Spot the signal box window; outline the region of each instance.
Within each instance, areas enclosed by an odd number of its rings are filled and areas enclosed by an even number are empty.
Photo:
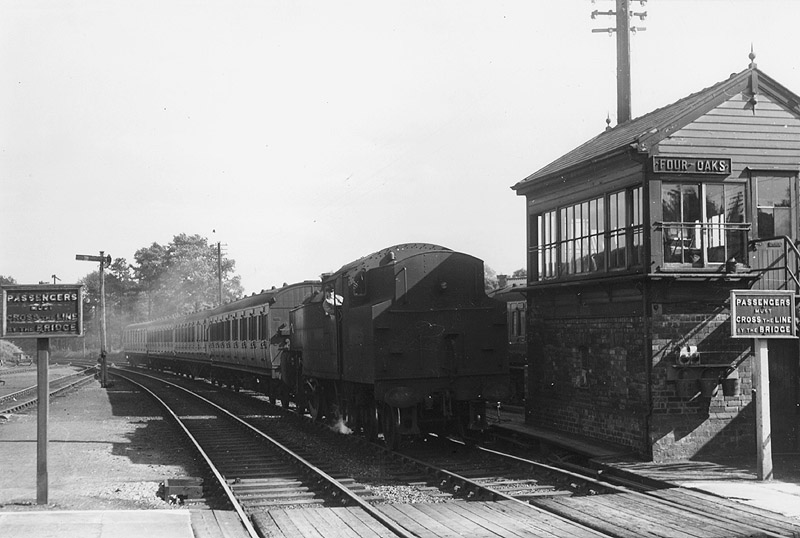
[[[749,226],[745,224],[745,184],[735,184],[663,183],[662,188],[662,218],[661,229],[664,248],[663,253],[665,264],[688,264],[700,268],[707,263],[724,263],[734,259],[742,262],[745,256],[746,234]]]
[[[786,235],[791,237],[791,185],[789,177],[756,177],[758,236],[764,238]]]
[[[575,275],[626,269],[641,265],[643,259],[642,190],[640,186],[543,213],[530,218],[531,235],[537,238],[537,244],[530,249],[530,265],[537,268],[536,273],[540,281]]]

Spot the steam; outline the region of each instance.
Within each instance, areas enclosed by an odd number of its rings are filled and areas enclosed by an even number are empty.
[[[334,423],[330,428],[333,432],[345,435],[349,435],[353,433],[353,430],[348,427],[345,423],[345,419],[338,417]]]

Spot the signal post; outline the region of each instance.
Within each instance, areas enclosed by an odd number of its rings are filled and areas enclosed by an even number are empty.
[[[48,473],[47,464],[49,401],[49,357],[51,337],[83,337],[83,287],[78,285],[38,285],[33,286],[11,285],[2,287],[2,328],[0,338],[37,338],[37,504],[48,504]]]
[[[106,316],[105,318],[105,299],[104,268],[111,265],[111,255],[104,255],[104,251],[100,251],[100,256],[86,255],[76,255],[76,260],[81,261],[88,261],[99,262],[100,290],[100,349],[100,379],[101,387],[105,388],[108,386],[107,363]]]

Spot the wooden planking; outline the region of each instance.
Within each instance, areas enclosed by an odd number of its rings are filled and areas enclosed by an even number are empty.
[[[467,536],[477,538],[503,538],[483,527],[471,520],[460,517],[454,517],[451,511],[444,505],[448,503],[434,504],[424,504],[423,503],[406,505],[410,511],[417,511],[449,528],[460,536]]]
[[[639,496],[625,496],[618,496],[608,505],[613,509],[619,510],[641,520],[648,521],[653,525],[657,525],[676,533],[685,533],[697,538],[732,538],[738,536],[749,536],[749,533],[742,533],[734,522],[719,522],[687,512],[679,508],[660,504],[655,505],[655,509],[651,508],[651,503]],[[604,502],[601,497],[599,502]],[[648,509],[642,509],[646,505]]]
[[[275,509],[254,514],[252,518],[259,531],[267,538],[316,538],[320,537],[329,538],[395,538],[395,534],[367,514],[359,507],[335,507],[331,508]]]
[[[753,133],[800,133],[800,118],[791,120],[785,119],[766,123],[756,123],[740,121],[736,118],[711,118],[705,117],[698,121],[691,123],[677,131],[673,134],[679,134],[684,131],[712,131],[725,133],[732,132],[738,132],[742,130],[742,125],[746,125],[749,131]]]
[[[493,536],[500,536],[510,538],[526,538],[530,533],[521,527],[517,522],[509,521],[508,517],[503,514],[487,512],[486,510],[478,510],[483,507],[476,503],[470,503],[466,508],[463,504],[455,503],[448,503],[443,508],[453,514],[453,517],[458,517],[473,522],[489,532]]]
[[[270,510],[268,515],[273,521],[275,526],[284,538],[326,538],[318,532],[313,527],[309,526],[305,520],[296,521],[293,517],[289,515],[289,512],[298,512],[302,510]]]
[[[567,538],[596,538],[602,535],[598,532],[571,521],[567,521],[563,519],[532,505],[525,505],[510,501],[499,501],[501,502],[488,503],[484,505],[485,510],[504,517],[504,521],[515,527],[521,524],[523,529],[528,532],[533,532],[535,536],[555,536]]]
[[[596,503],[587,503],[584,498],[567,498],[538,499],[532,500],[531,504],[539,506],[552,512],[579,522],[592,528],[597,529],[620,538],[664,538],[662,534],[658,534],[642,525],[637,525],[635,521],[621,520],[618,512],[610,511],[600,506]]]
[[[575,523],[528,505],[506,501],[501,502],[437,503],[433,504],[421,503],[405,505],[382,505],[378,508],[409,531],[420,536],[430,536],[452,538],[468,536],[472,538],[531,538],[545,536],[552,538],[600,538],[604,535]]]
[[[767,149],[759,150],[753,147],[739,148],[732,148],[728,146],[698,145],[694,144],[687,146],[681,146],[665,144],[659,146],[660,154],[665,155],[670,154],[685,155],[689,149],[693,155],[704,154],[719,156],[723,156],[736,157],[739,162],[734,164],[745,166],[751,164],[750,158],[755,157],[768,157],[778,161],[782,159],[789,163],[797,165],[800,161],[800,151],[795,150]]]
[[[793,135],[755,137],[751,136],[746,138],[741,137],[731,138],[720,137],[718,133],[701,134],[695,132],[693,136],[670,137],[668,145],[700,145],[712,147],[737,148],[769,149],[792,150],[795,155],[800,155],[800,137]]]
[[[646,503],[640,503],[632,508],[626,501],[630,500],[625,494],[608,496],[603,495],[593,498],[593,502],[605,508],[615,514],[623,521],[635,521],[637,526],[647,529],[653,529],[658,535],[673,538],[725,538],[724,535],[713,532],[708,532],[704,527],[705,522],[700,522],[676,511],[666,511],[660,506],[654,508]],[[606,497],[615,497],[607,500]]]
[[[197,538],[247,538],[248,534],[237,514],[232,511],[210,510],[191,510],[190,517],[190,522],[193,534]]]
[[[416,514],[417,518],[411,517],[402,509],[409,505],[382,505],[377,508],[386,515],[411,532],[420,536],[427,536],[431,535],[444,538],[460,538],[459,534],[448,527],[429,517],[420,514]]]
[[[342,521],[358,533],[361,538],[396,538],[395,534],[359,507],[335,507],[328,510],[337,514]],[[325,510],[321,508],[320,511]]]
[[[661,490],[657,490],[647,493],[650,495],[684,505],[726,518],[735,523],[755,525],[780,535],[800,538],[800,521],[775,513],[724,498],[710,495],[686,488],[668,488]]]
[[[723,102],[714,109],[740,109],[744,107],[750,112],[752,113],[752,105],[749,104],[749,95],[738,99],[735,97]],[[756,97],[757,102],[756,109],[775,111],[779,110],[788,113],[784,107],[773,101],[765,95],[757,94]]]
[[[748,115],[752,118],[757,120],[760,118],[786,118],[793,117],[793,115],[784,109],[776,110],[770,110],[764,107],[759,108],[757,105],[755,115],[751,108],[716,108],[703,115],[706,116],[743,116]]]
[[[731,505],[725,510],[701,493],[692,499],[687,499],[687,495],[679,492],[671,493],[667,490],[658,492],[658,497],[674,497],[688,507],[701,510],[711,515],[722,516],[722,520],[712,519],[707,515],[698,514],[675,506],[663,505],[654,499],[650,502],[641,494],[619,494],[588,497],[558,498],[534,501],[534,503],[586,522],[592,526],[617,534],[621,528],[628,532],[621,535],[628,536],[631,531],[636,535],[652,538],[743,538],[763,534],[746,527],[750,525],[762,526],[781,536],[800,536],[800,523],[795,524],[786,517],[783,522],[780,517],[762,520],[763,512],[752,508],[743,512]]]

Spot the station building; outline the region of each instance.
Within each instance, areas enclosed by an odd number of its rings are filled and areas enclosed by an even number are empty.
[[[515,406],[524,405],[527,368],[527,354],[528,350],[526,333],[527,325],[526,321],[527,305],[527,300],[525,292],[527,281],[526,277],[510,277],[506,275],[498,275],[498,287],[487,292],[488,296],[506,303],[507,347],[510,381],[508,400],[504,403]]]
[[[798,174],[800,170],[800,98],[752,64],[745,70],[674,103],[608,129],[511,187],[526,199],[528,270],[528,372],[526,422],[621,445],[654,462],[675,461],[708,455],[755,454],[756,412],[752,392],[754,359],[753,340],[730,337],[730,290],[778,289],[798,291]],[[800,371],[797,339],[768,340],[772,444],[774,453],[800,450]]]

